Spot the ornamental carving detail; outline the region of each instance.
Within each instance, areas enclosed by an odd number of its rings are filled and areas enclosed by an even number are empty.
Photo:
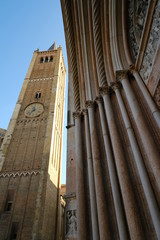
[[[14,177],[12,178],[23,176],[29,176],[33,175],[37,176],[35,175],[40,174],[40,171],[35,170],[33,171],[28,171],[14,172],[4,172],[0,174],[0,178],[2,177],[6,178],[4,177]]]
[[[116,73],[116,80],[118,81],[122,81],[124,79],[128,79],[128,70],[118,70],[120,71],[116,71],[115,75]]]
[[[81,112],[79,111],[73,113],[73,118],[76,119],[81,118]]]
[[[83,109],[82,111],[84,115],[87,115],[88,114],[88,110],[87,109]]]
[[[101,95],[100,95],[96,97],[95,101],[99,104],[103,102],[103,99]]]
[[[106,85],[107,86],[100,87],[99,90],[100,95],[104,96],[105,95],[110,95],[111,93],[111,88],[110,87]]]
[[[153,20],[149,36],[147,44],[142,63],[140,71],[140,74],[146,85],[148,82],[149,78],[154,62],[155,56],[156,58],[156,53],[159,47],[160,31],[160,0],[157,1],[157,2],[153,16]]]
[[[86,101],[86,108],[94,108],[94,102],[90,100]]]
[[[160,109],[160,79],[157,87],[153,98],[154,98],[154,100],[156,103],[159,109]]]
[[[144,25],[147,11],[149,0],[128,0],[128,24],[129,32],[128,30],[129,36],[129,42],[132,55],[134,62],[136,61],[137,53],[138,55],[139,46],[141,38]]]
[[[76,236],[77,232],[77,221],[76,210],[70,210],[66,211],[66,237],[72,237]]]
[[[121,83],[119,82],[115,82],[111,84],[112,89],[115,91],[116,89],[120,89],[121,87]]]

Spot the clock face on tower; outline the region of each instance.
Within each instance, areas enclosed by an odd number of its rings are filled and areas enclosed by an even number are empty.
[[[27,117],[36,117],[40,115],[44,110],[44,108],[43,104],[39,103],[35,102],[37,103],[32,103],[26,107],[24,112]]]

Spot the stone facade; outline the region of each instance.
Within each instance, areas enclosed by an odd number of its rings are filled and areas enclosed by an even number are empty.
[[[64,201],[61,200],[60,191],[61,186],[60,179],[63,117],[65,80],[66,71],[61,47],[40,52],[39,50],[34,52],[32,60],[25,79],[13,114],[7,131],[1,147],[0,165],[1,169],[0,174],[0,240],[11,239],[19,239],[23,240],[34,239],[43,239],[47,240],[56,239],[63,239],[63,211]]]
[[[160,59],[160,51],[158,43],[159,1],[129,1],[109,1],[85,0],[79,1],[61,0],[68,57],[69,70],[67,142],[67,168],[65,224],[65,239],[91,240],[130,239],[148,240],[152,239],[156,240],[160,238],[160,197],[159,193],[160,171],[160,113],[158,108],[159,104],[159,85],[160,73],[159,69]],[[144,67],[144,73],[140,74]]]

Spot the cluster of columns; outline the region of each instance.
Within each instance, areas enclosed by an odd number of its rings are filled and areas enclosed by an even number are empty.
[[[156,234],[158,239],[160,235],[160,214],[159,209],[152,187],[142,154],[137,142],[136,136],[121,94],[120,88],[123,87],[125,94],[140,136],[142,140],[143,147],[148,157],[148,164],[152,170],[157,183],[157,189],[159,189],[160,176],[159,171],[160,169],[159,154],[155,144],[146,124],[144,117],[128,78],[128,71],[116,71],[116,80],[109,88],[106,84],[99,89],[100,95],[96,99],[99,111],[106,156],[116,216],[119,236],[120,239],[144,239],[141,223],[133,189],[130,182],[130,178],[126,164],[122,145],[118,131],[113,110],[110,96],[111,90],[115,92],[116,98],[119,106],[126,131],[133,154],[139,177],[143,188],[149,211]],[[107,206],[105,196],[102,174],[100,152],[96,129],[94,101],[86,101],[86,109],[83,110],[84,120],[87,155],[89,190],[91,212],[92,232],[92,236],[93,240],[103,240],[111,239],[111,235],[109,225],[109,220],[107,214]],[[75,122],[76,146],[76,164],[77,202],[78,232],[78,239],[87,239],[85,216],[85,205],[84,178],[82,148],[82,120],[81,122],[82,112],[74,113]],[[160,121],[159,113],[154,103],[145,86],[140,78],[138,73],[134,70],[132,72],[143,95],[152,113],[158,126]]]

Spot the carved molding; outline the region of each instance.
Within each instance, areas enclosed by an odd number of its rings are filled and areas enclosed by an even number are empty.
[[[12,178],[23,176],[28,176],[26,175],[30,176],[34,174],[36,177],[36,175],[41,173],[40,172],[39,170],[35,170],[33,171],[28,171],[14,172],[4,172],[0,174],[0,179],[2,177],[6,178],[4,177],[14,177]]]
[[[144,1],[140,0],[128,0],[128,24],[129,32],[128,30],[129,38],[129,43],[132,55],[134,59],[135,62],[136,60],[139,49],[139,46],[141,39],[144,26],[145,20],[147,14],[147,10],[149,1],[147,0]]]
[[[115,72],[117,82],[118,81],[122,81],[124,79],[128,79],[128,70],[120,70]]]

